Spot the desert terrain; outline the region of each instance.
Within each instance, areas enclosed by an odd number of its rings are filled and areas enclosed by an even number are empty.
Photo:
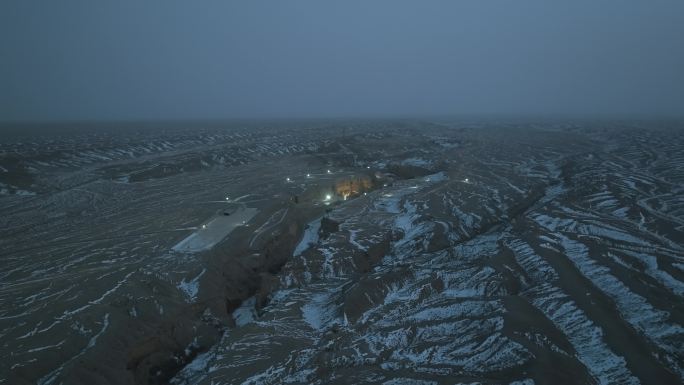
[[[141,384],[516,384],[680,384],[684,379],[684,123],[669,121],[552,121],[438,119],[430,120],[380,120],[81,125],[65,127],[4,126],[0,152],[0,384]]]

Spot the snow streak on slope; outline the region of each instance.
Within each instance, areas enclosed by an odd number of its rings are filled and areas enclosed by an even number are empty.
[[[550,283],[558,279],[556,272],[526,244],[520,240],[511,240],[506,244],[514,253],[516,260],[534,282],[529,282],[530,288],[525,291],[525,295],[529,297],[533,304],[543,312],[570,340],[578,354],[578,359],[585,365],[600,384],[639,384],[638,380],[634,378],[626,367],[624,359],[616,355],[602,340],[602,331],[592,323],[582,311],[577,308],[570,297]]]

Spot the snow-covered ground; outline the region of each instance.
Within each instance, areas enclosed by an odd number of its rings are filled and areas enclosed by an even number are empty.
[[[184,371],[177,383],[273,384],[278,383],[381,383],[386,384],[505,383],[515,384],[558,383],[640,384],[653,382],[678,383],[682,376],[682,319],[664,305],[672,306],[681,295],[683,250],[672,239],[648,228],[649,220],[625,205],[626,193],[595,193],[574,176],[582,175],[584,169],[560,171],[567,162],[560,148],[531,158],[516,154],[486,154],[478,160],[487,167],[470,165],[467,175],[451,173],[429,176],[418,181],[402,182],[336,208],[328,217],[340,223],[340,231],[325,238],[319,237],[320,220],[310,223],[281,275],[282,288],[253,320],[226,334],[199,366]],[[369,251],[391,239],[383,256],[368,267]],[[641,281],[631,279],[633,273],[650,280],[647,289]],[[647,290],[670,296],[665,302]],[[629,186],[631,195],[647,193]],[[427,164],[412,158],[404,164]],[[603,163],[610,173],[616,163]],[[657,212],[661,221],[668,214]],[[609,302],[615,311],[605,309]]]
[[[5,263],[0,271],[0,339],[5,359],[0,364],[0,383],[78,384],[84,377],[102,381],[134,375],[129,368],[152,356],[168,353],[180,370],[170,381],[175,384],[322,384],[329,383],[446,384],[645,383],[679,384],[684,377],[684,244],[684,139],[680,131],[567,129],[530,131],[524,128],[442,131],[428,135],[393,127],[388,131],[348,137],[339,147],[329,132],[261,130],[191,134],[82,148],[68,140],[54,142],[63,150],[48,158],[25,151],[35,145],[21,143],[24,169],[1,161],[0,242]],[[304,197],[297,205],[286,200],[301,187],[292,166],[282,160],[321,149],[301,163],[300,179],[317,184],[316,178],[304,178],[317,156],[332,162],[341,155],[367,174],[394,163],[428,168],[438,164],[443,172],[407,180],[396,180],[368,194],[328,207]],[[280,232],[304,205],[310,216],[279,271],[258,270],[260,261],[281,256],[278,247],[260,255],[258,248]],[[240,209],[228,216],[216,214],[228,195],[244,205],[256,195],[285,201]],[[230,255],[236,235],[245,234],[242,266],[209,255]],[[25,185],[1,182],[3,176],[25,170],[33,179]],[[223,293],[230,272],[240,280],[240,297]],[[338,224],[338,231],[321,233],[321,215]],[[200,329],[220,333],[212,346],[201,339]],[[179,339],[152,343],[166,334]],[[286,173],[298,182],[283,183]],[[257,280],[246,282],[254,268]],[[19,189],[36,195],[18,196]]]

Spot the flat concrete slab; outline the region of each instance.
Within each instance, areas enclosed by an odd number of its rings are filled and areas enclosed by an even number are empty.
[[[172,248],[174,251],[188,253],[198,252],[210,249],[222,240],[233,231],[236,227],[244,225],[259,212],[256,208],[250,208],[242,206],[229,216],[219,215],[210,220],[209,222],[177,244]]]

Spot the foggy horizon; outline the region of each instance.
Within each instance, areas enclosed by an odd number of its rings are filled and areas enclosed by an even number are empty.
[[[265,115],[225,117],[145,117],[85,118],[29,119],[0,120],[0,130],[16,125],[21,126],[59,126],[67,124],[76,125],[96,125],[100,124],[109,125],[148,124],[178,124],[191,123],[212,125],[217,124],[261,123],[316,122],[375,121],[445,121],[462,122],[469,121],[542,122],[546,121],[555,122],[603,122],[627,121],[644,122],[671,121],[676,122],[684,120],[684,113],[629,113],[564,113],[551,114],[533,113],[473,113],[451,114],[440,113],[422,114],[396,114],[314,115]]]
[[[681,118],[684,105],[684,50],[682,46],[684,3],[672,1],[642,3],[637,1],[577,2],[570,4],[549,4],[538,1],[477,3],[433,1],[428,3],[386,2],[340,4],[311,2],[228,4],[213,1],[200,7],[175,2],[98,4],[74,1],[59,4],[9,3],[0,4],[1,42],[6,58],[0,65],[0,79],[4,89],[0,97],[0,122],[198,121],[351,118],[416,118],[434,116],[629,117],[656,118]]]

